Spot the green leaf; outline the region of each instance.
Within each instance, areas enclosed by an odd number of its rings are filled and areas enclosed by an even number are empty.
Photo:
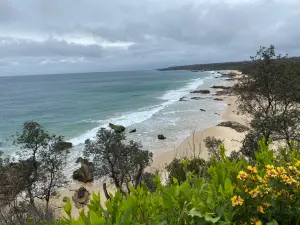
[[[67,201],[64,207],[63,208],[66,213],[69,217],[70,219],[71,217],[72,206],[69,198],[67,198]]]
[[[173,180],[173,182],[176,186],[178,184],[178,180],[174,177],[172,178]]]
[[[274,220],[270,221],[272,222],[267,223],[267,225],[278,225],[278,223]]]
[[[205,217],[205,221],[210,222],[214,224],[218,222],[220,219],[220,217],[213,218],[211,214],[206,214]]]
[[[192,208],[189,212],[188,215],[192,216],[193,217],[197,217],[202,218],[203,216],[199,211],[198,212],[196,208]]]
[[[90,219],[91,225],[104,225],[105,223],[104,218],[102,218],[98,217],[96,213],[94,211],[90,211]]]
[[[225,183],[225,190],[224,192],[226,197],[231,197],[233,194],[233,189],[232,184],[229,178],[226,178]]]

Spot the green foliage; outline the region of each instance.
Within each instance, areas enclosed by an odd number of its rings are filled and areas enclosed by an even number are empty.
[[[219,151],[220,145],[221,145],[223,141],[214,137],[209,137],[211,136],[207,137],[204,140],[205,145],[210,156],[211,158],[212,156],[218,159],[219,160],[220,160],[219,155]]]
[[[239,108],[244,113],[249,114],[253,119],[250,124],[253,130],[249,137],[247,135],[242,151],[244,151],[248,157],[253,158],[256,149],[254,145],[257,140],[264,136],[267,142],[272,139],[274,141],[284,140],[289,148],[291,140],[300,140],[300,111],[298,105],[300,101],[300,62],[286,56],[276,55],[275,48],[272,44],[269,48],[261,47],[256,56],[251,57],[252,63],[243,71],[246,75],[241,77],[238,82],[233,88],[238,97]]]
[[[65,209],[67,216],[59,222],[66,225],[127,224],[219,224],[253,224],[257,225],[264,224],[297,224],[300,213],[300,193],[299,188],[294,188],[300,185],[300,149],[295,147],[295,150],[283,149],[276,156],[263,139],[259,142],[260,150],[255,154],[254,165],[249,166],[245,159],[231,160],[225,156],[225,148],[221,145],[219,153],[221,160],[212,159],[208,170],[209,176],[202,177],[187,170],[190,164],[189,160],[185,159],[180,162],[185,173],[186,180],[179,181],[175,176],[168,186],[163,186],[158,175],[155,176],[153,181],[156,187],[155,192],[150,193],[146,185],[140,185],[135,188],[130,185],[130,191],[124,195],[118,190],[102,207],[100,203],[100,194],[94,194],[87,213],[82,212],[77,220],[71,217],[71,203],[67,202]],[[173,166],[178,165],[179,161],[173,161]]]
[[[95,168],[95,175],[99,177],[103,177],[110,178],[113,182],[116,187],[120,189],[123,194],[127,191],[129,191],[129,183],[136,187],[141,181],[144,170],[152,161],[152,157],[153,155],[150,151],[142,150],[142,146],[138,143],[133,141],[125,142],[125,137],[123,133],[119,133],[109,130],[104,129],[100,129],[97,133],[95,141],[91,141],[87,142],[85,150],[85,154],[93,157],[93,160]]]
[[[174,184],[174,179],[172,178],[176,178],[177,182],[181,183],[187,180],[187,176],[186,176],[188,172],[192,173],[197,176],[202,177],[206,177],[208,176],[208,172],[207,170],[210,164],[203,159],[199,158],[194,158],[190,160],[183,161],[179,159],[174,158],[171,163],[166,166],[166,170],[167,170],[169,174],[168,177],[168,182],[172,184],[173,182]]]

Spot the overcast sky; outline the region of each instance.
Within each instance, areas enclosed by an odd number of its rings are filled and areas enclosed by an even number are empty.
[[[260,45],[267,45],[274,44],[279,52],[291,55],[300,55],[300,0],[104,0],[0,0],[0,75],[60,73],[71,72],[128,70],[151,69],[176,65],[250,59],[249,56],[254,54]]]

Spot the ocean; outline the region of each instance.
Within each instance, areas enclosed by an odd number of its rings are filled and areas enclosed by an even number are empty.
[[[213,101],[213,95],[190,94],[190,91],[197,89],[208,89],[212,85],[224,83],[224,79],[216,79],[217,74],[213,72],[167,71],[153,71],[110,72],[44,75],[0,77],[0,150],[12,155],[17,149],[12,144],[12,135],[21,129],[22,124],[26,121],[37,121],[47,130],[58,135],[63,135],[67,141],[71,141],[74,147],[72,156],[70,160],[74,160],[82,154],[85,139],[92,139],[100,127],[107,127],[109,122],[125,126],[128,139],[141,142],[144,148],[156,153],[174,149],[181,141],[195,130],[199,130],[215,124],[221,120],[219,114],[226,107],[225,103]],[[163,141],[157,139],[157,134],[163,134],[167,139]],[[137,132],[129,134],[130,129],[137,129]],[[191,97],[201,97],[201,100],[192,100]],[[184,95],[187,101],[178,101]],[[206,112],[200,111],[200,108],[205,109]]]

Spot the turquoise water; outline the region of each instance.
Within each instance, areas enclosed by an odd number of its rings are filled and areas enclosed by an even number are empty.
[[[130,72],[89,73],[75,74],[67,74],[32,76],[4,77],[0,77],[0,141],[2,142],[20,129],[23,122],[33,120],[38,122],[53,133],[63,135],[68,139],[77,144],[83,143],[85,138],[91,138],[95,132],[91,132],[92,129],[102,126],[106,126],[108,122],[116,122],[128,126],[141,122],[152,117],[152,115],[180,98],[185,90],[184,87],[191,82],[197,82],[200,86],[202,79],[212,75],[209,73],[195,73],[187,71],[170,71],[166,72],[154,71],[135,71]],[[168,96],[164,96],[170,91],[174,91]]]

